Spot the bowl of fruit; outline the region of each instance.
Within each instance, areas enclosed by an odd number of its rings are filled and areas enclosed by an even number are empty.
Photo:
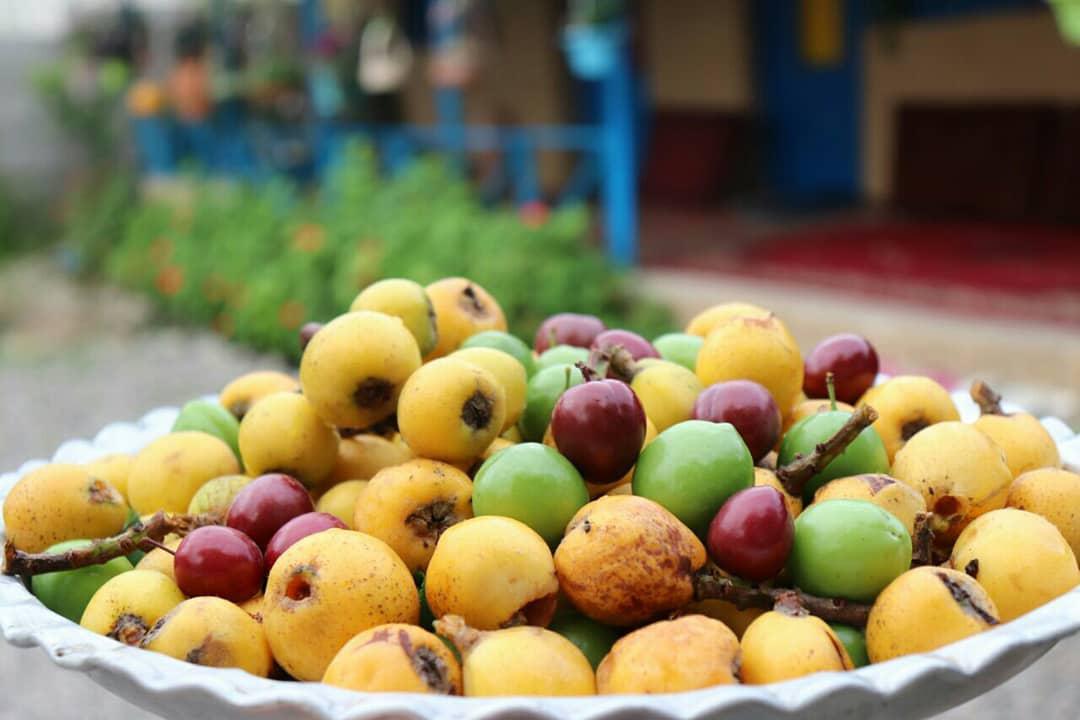
[[[60,667],[80,671],[131,702],[168,717],[263,718],[611,718],[925,716],[968,700],[1022,670],[1080,627],[1080,438],[1059,419],[1038,419],[1007,404],[984,382],[955,394],[925,376],[880,376],[876,351],[866,339],[848,334],[827,338],[804,357],[787,327],[769,311],[740,302],[716,306],[654,342],[584,315],[559,314],[542,323],[531,346],[509,333],[497,301],[472,281],[451,277],[424,287],[407,280],[381,280],[360,293],[347,314],[302,329],[299,373],[255,372],[237,378],[218,393],[106,428],[91,440],[68,440],[49,461],[32,461],[0,478],[5,561],[0,582],[0,629],[9,643],[41,647]]]

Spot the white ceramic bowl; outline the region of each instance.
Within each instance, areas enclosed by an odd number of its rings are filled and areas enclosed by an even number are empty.
[[[503,720],[529,718],[755,718],[924,717],[961,703],[991,689],[1037,660],[1059,640],[1080,630],[1080,588],[1012,622],[931,653],[907,657],[845,673],[824,673],[770,686],[722,686],[694,692],[664,695],[567,698],[516,698],[482,699],[395,694],[368,694],[345,691],[320,684],[272,681],[234,670],[220,670],[182,663],[166,656],[129,647],[83,629],[46,609],[16,578],[0,576],[0,628],[6,640],[20,647],[40,646],[59,667],[84,672],[97,683],[138,706],[170,718],[290,718],[426,718]],[[62,444],[52,460],[83,462],[111,452],[134,452],[169,430],[178,410],[162,407],[135,423],[117,423],[104,428],[93,441],[75,440]],[[1080,471],[1080,438],[1058,419],[1042,421],[1058,442],[1068,467]],[[33,461],[0,478],[0,503],[21,475],[46,461]],[[979,412],[965,395],[957,394],[956,400],[966,421]]]

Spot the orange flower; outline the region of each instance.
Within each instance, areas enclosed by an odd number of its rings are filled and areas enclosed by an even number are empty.
[[[155,285],[158,291],[163,295],[170,297],[176,295],[183,288],[184,280],[183,269],[175,265],[171,265],[161,270],[157,275],[155,281]]]
[[[325,242],[325,231],[320,225],[313,223],[305,223],[300,226],[294,231],[292,246],[296,251],[313,253],[319,251],[323,246]]]
[[[285,328],[291,330],[298,329],[303,322],[306,314],[305,306],[296,300],[290,300],[281,305],[278,312],[278,322]]]

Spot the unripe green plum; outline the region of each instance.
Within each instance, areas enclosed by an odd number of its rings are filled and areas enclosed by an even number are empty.
[[[522,443],[508,447],[485,461],[476,474],[473,483],[472,505],[475,515],[496,515],[513,518],[526,524],[553,546],[562,538],[567,525],[578,510],[589,502],[589,494],[582,476],[571,463],[554,449],[539,443]]]
[[[522,364],[528,377],[532,377],[538,369],[532,350],[524,341],[509,333],[496,330],[490,330],[475,334],[467,339],[462,344],[460,348],[487,347],[503,351],[515,358]]]
[[[703,337],[684,333],[667,333],[656,338],[652,343],[663,359],[676,363],[690,370],[695,371],[698,354],[704,342]]]
[[[812,504],[795,520],[795,538],[787,567],[796,586],[811,594],[827,597],[836,597],[859,602],[870,602],[893,580],[910,568],[912,552],[911,538],[901,522],[893,514],[868,501],[836,499]]]
[[[595,670],[622,634],[620,630],[591,619],[573,609],[568,609],[557,613],[548,628],[568,639],[581,650]]]
[[[731,424],[691,420],[679,423],[662,432],[642,452],[637,462],[632,483],[634,495],[649,498],[669,510],[700,537],[704,537],[711,521],[720,507],[735,492],[754,486],[753,460],[744,442]]]
[[[536,360],[536,366],[537,370],[541,370],[558,365],[573,365],[577,362],[587,362],[589,357],[590,351],[584,348],[567,345],[558,345],[542,352]]]
[[[105,563],[69,570],[47,573],[33,576],[31,583],[32,592],[47,608],[78,624],[86,607],[97,590],[112,577],[133,569],[132,563],[125,557],[117,557]],[[50,553],[59,553],[89,545],[92,541],[79,539],[57,543],[46,550]]]
[[[559,398],[568,388],[583,383],[584,379],[580,370],[568,363],[540,369],[529,381],[526,393],[526,406],[518,424],[523,440],[537,442],[542,440],[555,405]]]
[[[239,422],[233,414],[219,403],[202,400],[193,400],[183,406],[170,432],[189,431],[200,431],[217,437],[225,442],[231,448],[238,459],[240,459],[238,439]]]
[[[833,479],[863,474],[888,474],[890,466],[885,446],[876,430],[868,426],[847,447],[843,452],[805,485],[803,493],[804,502],[810,502],[818,488]],[[790,463],[799,455],[810,455],[817,445],[832,437],[851,416],[850,412],[837,410],[817,413],[803,419],[791,427],[783,437],[779,450],[777,464],[781,467]]]

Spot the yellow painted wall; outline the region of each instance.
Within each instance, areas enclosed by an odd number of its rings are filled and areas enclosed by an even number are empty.
[[[895,112],[905,100],[980,101],[1009,101],[1052,100],[1080,102],[1080,48],[1064,44],[1049,11],[1031,11],[938,21],[909,23],[900,31],[896,50],[886,50],[878,29],[869,30],[865,45],[863,144],[863,180],[867,198],[876,202],[887,200],[891,195],[895,144]]]
[[[640,7],[641,32],[646,54],[645,68],[653,98],[659,107],[702,108],[736,111],[748,110],[753,106],[752,39],[750,24],[750,0],[642,0]]]

